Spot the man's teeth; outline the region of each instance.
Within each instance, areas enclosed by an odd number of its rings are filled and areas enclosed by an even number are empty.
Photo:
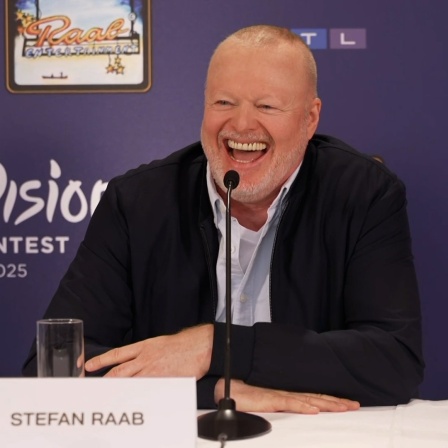
[[[232,140],[228,140],[228,144],[230,148],[239,150],[248,151],[260,151],[266,149],[267,145],[264,143],[255,142],[253,143],[239,143]]]

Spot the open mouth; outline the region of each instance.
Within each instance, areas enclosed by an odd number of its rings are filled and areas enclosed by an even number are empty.
[[[250,163],[255,161],[262,157],[266,153],[267,149],[267,144],[263,142],[250,142],[242,143],[234,141],[229,139],[225,143],[230,156],[234,161],[241,163]]]

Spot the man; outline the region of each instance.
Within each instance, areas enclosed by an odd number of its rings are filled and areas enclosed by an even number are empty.
[[[207,77],[201,142],[112,180],[94,214],[84,240],[47,311],[45,317],[68,317],[84,319],[88,373],[112,376],[196,376],[199,407],[212,407],[223,395],[225,315],[225,191],[223,176],[231,168],[240,174],[240,185],[233,191],[232,252],[233,341],[232,346],[232,396],[242,411],[286,411],[307,413],[353,410],[362,405],[397,405],[415,397],[423,375],[419,302],[406,211],[405,191],[401,182],[381,164],[330,137],[315,135],[321,107],[316,88],[317,82],[315,62],[307,46],[289,30],[268,26],[254,26],[239,31],[220,43],[211,60]],[[34,351],[24,368],[25,374],[35,374]]]

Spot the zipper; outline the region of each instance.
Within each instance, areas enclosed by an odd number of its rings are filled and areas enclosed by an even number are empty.
[[[216,298],[217,293],[216,276],[214,271],[212,270],[217,268],[215,266],[213,269],[212,263],[208,241],[206,235],[205,229],[204,229],[203,225],[200,225],[200,229],[201,235],[206,251],[206,259],[208,270],[211,289],[212,298],[213,312],[213,321],[216,317],[217,307],[217,296]]]
[[[284,215],[289,205],[289,199],[282,209],[280,215],[278,223],[276,227],[273,244],[270,263],[269,274],[269,305],[271,322],[273,322],[273,318],[272,299],[271,301],[272,295],[272,271],[274,256],[276,245],[277,238],[280,226]]]

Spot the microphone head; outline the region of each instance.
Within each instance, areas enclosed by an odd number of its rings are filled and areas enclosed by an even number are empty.
[[[238,186],[240,178],[239,174],[235,171],[234,170],[230,170],[225,174],[224,179],[224,184],[226,188],[230,188],[234,189]]]

